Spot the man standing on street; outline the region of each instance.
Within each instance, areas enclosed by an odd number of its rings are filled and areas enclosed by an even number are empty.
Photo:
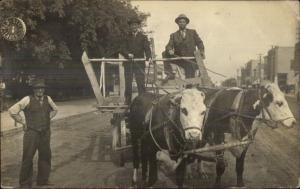
[[[33,91],[33,95],[27,96],[22,99],[10,108],[9,112],[12,118],[17,122],[22,124],[25,132],[23,139],[23,151],[22,164],[20,173],[19,182],[21,188],[32,188],[33,166],[33,157],[38,149],[38,163],[37,186],[44,186],[49,185],[48,180],[51,168],[51,160],[50,137],[50,121],[57,113],[57,108],[55,104],[52,100],[50,96],[44,95],[45,89],[45,84],[43,80],[37,79],[32,83]],[[25,117],[25,121],[19,113],[23,110]]]
[[[200,52],[203,59],[205,58],[204,50],[204,46],[202,41],[195,30],[186,28],[187,25],[190,21],[188,17],[184,14],[180,14],[175,20],[179,28],[179,30],[171,34],[170,38],[165,50],[162,54],[162,58],[181,57],[189,57],[194,56],[194,53],[197,47]],[[183,68],[185,71],[186,78],[191,78],[195,77],[195,73],[198,68],[196,64],[189,61],[184,61],[181,60],[177,61],[172,61],[171,63],[175,64]],[[174,74],[171,65],[169,61],[164,61],[164,67],[165,73],[167,76],[165,80],[166,81],[169,79],[174,79]]]
[[[151,51],[149,42],[146,35],[143,34],[139,29],[141,22],[139,19],[131,19],[128,23],[130,27],[130,33],[128,37],[125,41],[125,43],[122,49],[122,54],[127,58],[132,60],[128,62],[124,62],[125,78],[125,104],[129,105],[131,103],[132,93],[132,87],[133,75],[134,73],[137,84],[138,92],[139,95],[145,92],[145,61],[133,61],[134,58],[143,58],[146,56],[146,61],[151,61]]]

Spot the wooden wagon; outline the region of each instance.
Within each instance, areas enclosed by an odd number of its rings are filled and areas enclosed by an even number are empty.
[[[99,111],[112,113],[111,126],[112,124],[112,149],[111,158],[114,163],[119,166],[123,166],[125,162],[131,159],[131,148],[130,135],[126,120],[127,120],[128,106],[124,104],[124,93],[125,89],[124,70],[123,63],[130,61],[145,61],[145,59],[136,59],[132,60],[124,59],[121,55],[118,59],[96,58],[90,59],[84,51],[82,58],[82,62],[89,78],[97,101],[97,107]],[[149,74],[147,74],[146,90],[159,94],[163,94],[175,92],[184,89],[186,85],[199,85],[203,87],[212,87],[212,83],[209,77],[200,54],[197,50],[194,57],[159,58],[152,57],[153,62],[148,65],[148,70],[144,71]],[[192,61],[197,63],[200,72],[198,77],[190,79],[184,79],[179,68],[177,66],[177,72],[178,78],[162,85],[158,74],[159,70],[159,66],[158,62],[165,61],[171,61],[174,60],[181,60]],[[105,74],[107,65],[115,65],[118,69],[118,82],[114,88],[113,92],[111,94],[106,91],[106,79]],[[193,153],[195,154],[205,152],[229,148],[240,145],[245,145],[249,141],[242,143],[235,143],[195,150],[185,152],[188,154]],[[98,79],[93,68],[98,66],[99,70],[100,68]],[[152,41],[152,47],[154,47],[153,40]],[[155,52],[153,48],[151,52]],[[96,64],[97,66],[91,65]]]

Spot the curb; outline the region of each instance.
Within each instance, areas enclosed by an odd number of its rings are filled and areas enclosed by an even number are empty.
[[[60,124],[57,123],[60,122],[66,119],[70,119],[70,118],[79,116],[80,115],[90,114],[89,113],[100,111],[98,110],[93,110],[83,113],[72,115],[68,116],[53,120],[51,123],[51,127],[56,127]],[[3,137],[7,137],[12,136],[21,132],[22,130],[23,132],[23,128],[21,127],[15,127],[17,128],[8,129],[10,130],[1,131],[1,135],[0,136]]]

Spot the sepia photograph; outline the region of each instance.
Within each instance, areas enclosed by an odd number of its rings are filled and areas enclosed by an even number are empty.
[[[60,188],[276,188],[300,188],[300,2],[295,0],[7,0],[0,0],[0,89],[1,189]]]

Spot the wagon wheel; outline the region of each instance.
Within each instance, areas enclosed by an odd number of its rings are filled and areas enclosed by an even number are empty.
[[[120,129],[119,127],[114,125],[112,129],[112,150],[116,151],[114,150],[116,150],[119,145],[120,147]]]
[[[112,156],[113,164],[114,162],[117,166],[121,166],[121,167],[125,165],[125,160],[124,155],[122,150],[118,150],[118,148],[119,148],[126,145],[126,124],[124,118],[120,118],[120,117],[114,114],[114,118],[112,121],[113,128],[112,129]],[[124,133],[125,131],[125,135]]]
[[[120,123],[120,128],[121,134],[120,138],[121,146],[126,146],[127,144],[126,140],[127,141],[126,126],[126,124],[125,119],[122,119]]]
[[[127,145],[128,136],[127,135],[126,122],[124,118],[119,118],[116,120],[117,119],[113,119],[112,123],[113,127],[112,132],[112,148],[113,150],[117,150],[118,148],[123,147]]]

